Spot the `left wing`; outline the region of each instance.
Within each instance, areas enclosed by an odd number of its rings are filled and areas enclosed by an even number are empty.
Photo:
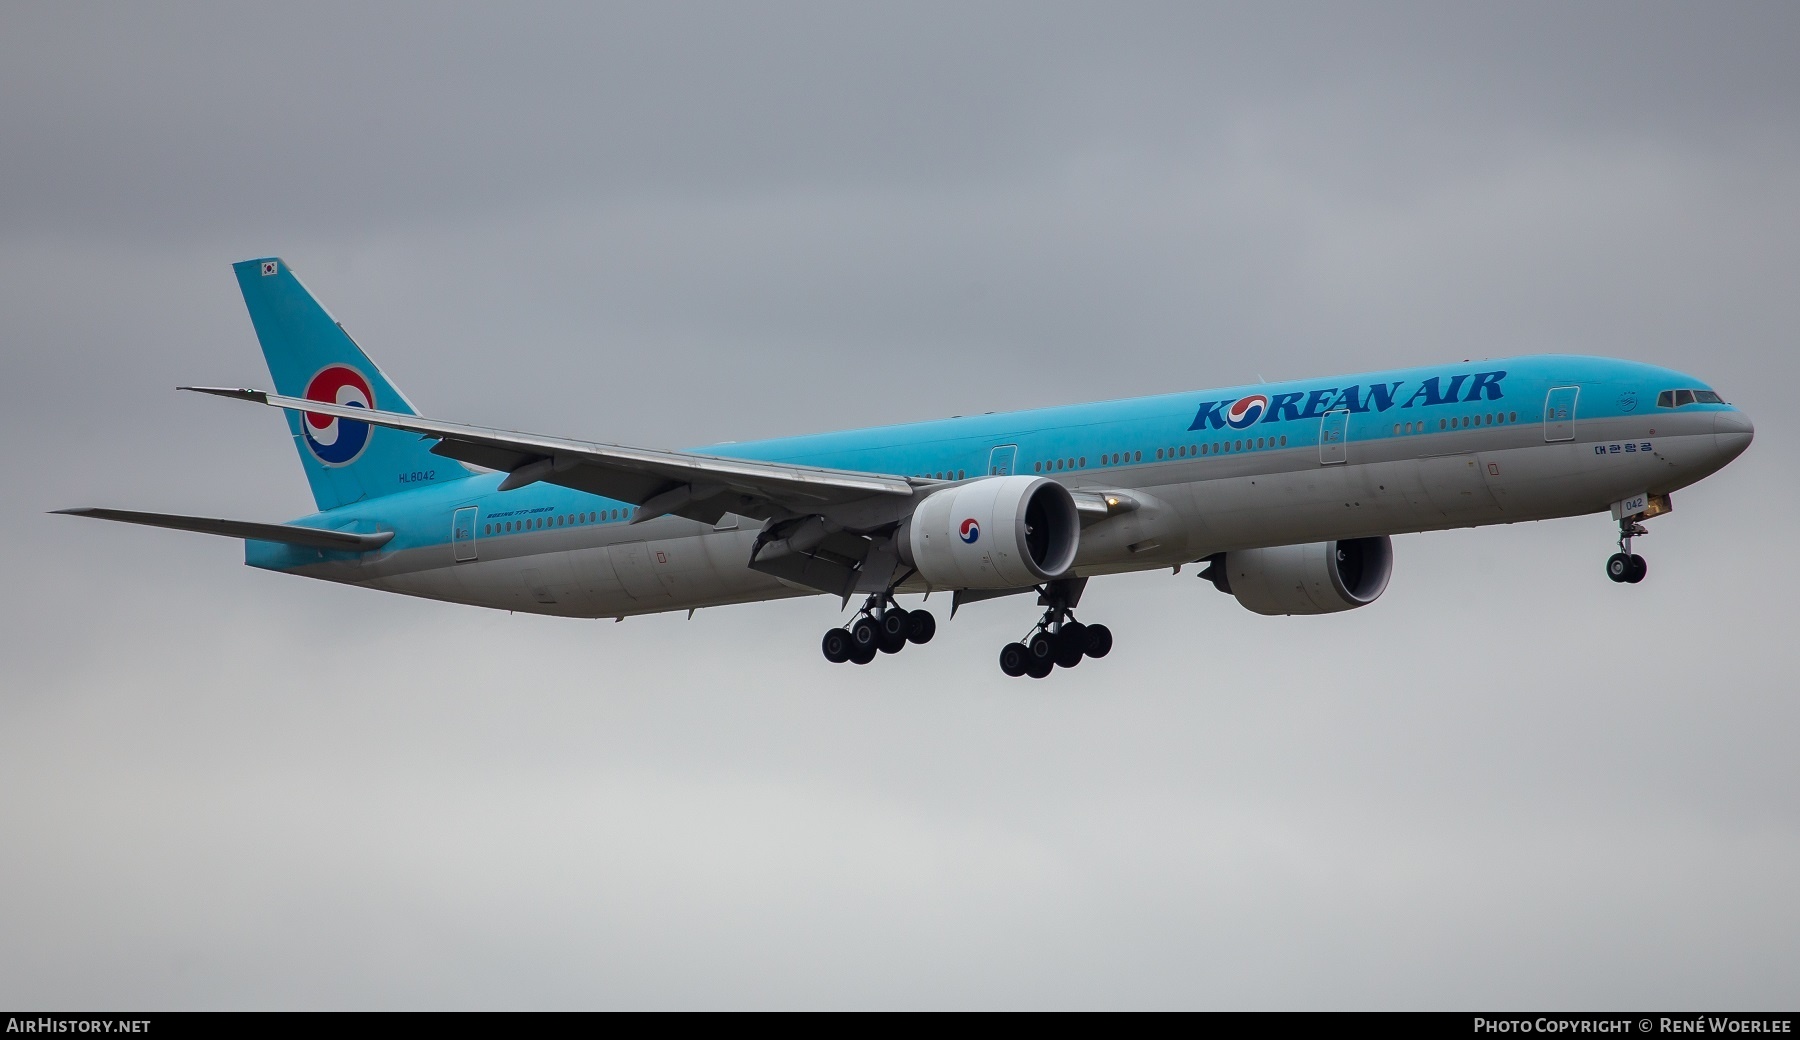
[[[632,523],[670,513],[713,524],[728,512],[765,519],[842,513],[847,529],[891,523],[909,513],[914,492],[942,482],[916,478],[588,442],[443,422],[422,417],[283,396],[250,389],[185,386],[181,389],[412,432],[436,441],[432,453],[510,474],[499,487],[504,491],[542,481],[638,505]]]

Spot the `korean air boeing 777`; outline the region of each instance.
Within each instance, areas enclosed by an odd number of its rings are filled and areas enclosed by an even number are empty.
[[[616,617],[814,594],[866,598],[850,623],[824,634],[824,657],[861,664],[931,639],[937,623],[927,610],[901,608],[897,594],[949,592],[953,604],[1030,592],[1044,611],[1029,637],[1000,651],[1005,673],[1041,677],[1112,649],[1110,630],[1074,620],[1085,583],[1094,576],[1204,562],[1201,577],[1261,615],[1320,614],[1366,606],[1385,591],[1392,568],[1392,534],[1610,512],[1619,525],[1619,550],[1605,564],[1612,581],[1641,582],[1648,565],[1630,549],[1645,520],[1671,511],[1671,494],[1721,469],[1751,444],[1752,422],[1699,379],[1663,368],[1597,357],[1533,356],[1066,406],[684,450],[650,449],[484,428],[424,418],[278,258],[234,265],[275,389],[184,388],[283,410],[319,510],[286,524],[90,508],[67,513],[243,538],[249,566],[459,603],[564,616]]]

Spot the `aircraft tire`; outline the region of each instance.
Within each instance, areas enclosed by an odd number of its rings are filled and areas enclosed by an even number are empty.
[[[858,649],[866,647],[872,653],[879,647],[881,630],[876,621],[871,617],[864,616],[860,618],[851,626],[850,631],[852,642]]]
[[[1647,562],[1642,556],[1634,554],[1630,556],[1630,569],[1624,581],[1635,584],[1643,581],[1649,572]]]
[[[826,631],[821,644],[822,653],[826,660],[832,663],[843,663],[849,661],[853,650],[853,645],[850,634],[841,628],[834,628]]]
[[[936,628],[935,618],[929,611],[921,609],[909,612],[909,630],[906,637],[915,644],[922,645],[929,642],[935,634]]]
[[[872,645],[854,647],[849,660],[858,665],[866,665],[873,661],[877,655],[877,648]]]
[[[1606,569],[1609,579],[1617,583],[1621,583],[1629,581],[1634,568],[1631,562],[1631,557],[1621,552],[1614,554],[1608,558]]]
[[[1105,657],[1113,647],[1113,636],[1108,627],[1102,624],[1096,624],[1087,627],[1088,641],[1086,652],[1088,656],[1097,659]]]
[[[1002,672],[1010,677],[1019,677],[1026,674],[1029,662],[1028,649],[1022,644],[1016,642],[1007,644],[1000,653],[999,661]]]
[[[1078,622],[1068,622],[1058,633],[1056,639],[1055,662],[1059,667],[1072,668],[1082,663],[1089,642],[1088,627]]]
[[[896,606],[889,609],[879,619],[883,635],[889,639],[896,639],[903,642],[910,631],[910,613]]]
[[[1038,631],[1025,643],[1028,659],[1033,662],[1042,661],[1054,666],[1056,653],[1056,641],[1054,636],[1046,631]]]
[[[1042,679],[1048,677],[1055,668],[1055,660],[1048,658],[1029,658],[1026,674],[1035,679]]]

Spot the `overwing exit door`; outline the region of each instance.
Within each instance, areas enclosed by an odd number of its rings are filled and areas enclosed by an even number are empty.
[[[1013,474],[1016,461],[1017,445],[1003,445],[994,447],[990,453],[989,476],[1004,476]]]

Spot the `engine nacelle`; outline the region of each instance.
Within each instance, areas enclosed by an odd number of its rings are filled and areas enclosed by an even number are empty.
[[[1039,477],[1017,475],[982,478],[931,493],[919,504],[897,541],[902,559],[936,589],[997,589],[1029,586],[1063,576],[1073,564],[1079,544],[1080,520],[1070,492],[1059,483]]]
[[[1380,537],[1284,546],[1229,552],[1214,560],[1202,576],[1209,577],[1220,590],[1231,594],[1247,609],[1264,615],[1308,615],[1335,612],[1365,606],[1380,596],[1387,586],[1392,571],[1392,551],[1390,538]]]

